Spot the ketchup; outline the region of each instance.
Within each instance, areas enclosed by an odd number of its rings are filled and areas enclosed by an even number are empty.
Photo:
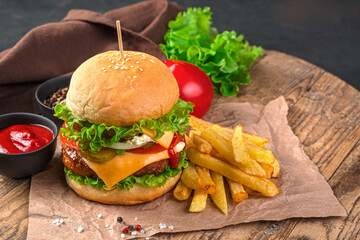
[[[15,154],[31,152],[39,149],[45,146],[49,143],[54,139],[54,135],[52,131],[45,127],[37,125],[31,125],[20,124],[14,125],[0,130],[0,153]]]
[[[178,133],[176,135],[175,133],[172,141],[168,149],[168,153],[170,157],[170,167],[175,168],[177,168],[179,163],[178,161],[178,157],[174,149],[175,146],[180,142],[185,142],[185,138],[183,137]]]
[[[180,142],[185,142],[185,138],[179,133],[175,134],[170,145],[168,149],[168,153],[170,158],[170,167],[175,168],[179,167],[178,166],[178,157],[174,149],[175,146]],[[156,153],[162,151],[163,151],[167,148],[162,147],[160,144],[156,144],[149,148],[138,148],[127,150],[127,152],[144,154],[145,153]]]

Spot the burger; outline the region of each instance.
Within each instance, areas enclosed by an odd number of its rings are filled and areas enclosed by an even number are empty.
[[[182,168],[188,167],[184,150],[185,145],[184,134],[189,125],[189,116],[194,104],[179,99],[179,90],[176,80],[168,67],[155,57],[141,52],[125,51],[122,57],[119,51],[109,51],[90,58],[80,65],[72,75],[66,100],[55,107],[55,116],[65,121],[58,135],[62,143],[62,157],[66,182],[78,195],[86,199],[107,204],[122,204],[127,205],[148,202],[166,193],[176,184],[180,177]]]

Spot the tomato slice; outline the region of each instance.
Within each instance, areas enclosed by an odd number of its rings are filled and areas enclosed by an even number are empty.
[[[143,148],[141,147],[133,149],[127,150],[125,151],[127,152],[143,154],[154,153],[160,152],[166,150],[166,148],[165,148],[159,144],[156,144],[154,145],[149,148]]]
[[[60,141],[65,145],[77,150],[80,150],[80,147],[76,145],[75,141],[73,140],[69,141],[67,137],[65,136],[60,132],[59,137]],[[68,125],[65,121],[62,126],[63,128],[68,127]],[[78,130],[75,128],[80,128],[81,129],[79,125],[75,126],[74,124],[75,129]]]

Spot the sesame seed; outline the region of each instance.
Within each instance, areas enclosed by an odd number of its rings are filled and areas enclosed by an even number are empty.
[[[84,229],[80,226],[79,228],[78,226],[77,232],[80,233],[84,231]]]
[[[59,219],[61,220],[58,222],[63,223],[64,222],[63,219]]]
[[[101,70],[105,70],[105,68],[101,68]]]
[[[151,59],[149,60],[153,63],[156,63]]]
[[[125,66],[124,69],[129,69],[129,68]]]
[[[62,224],[58,222],[54,225],[59,226]]]
[[[96,216],[100,219],[102,216],[101,212],[100,214],[99,214]]]
[[[135,67],[131,65],[130,67],[132,68]]]
[[[104,73],[108,71],[107,70],[103,70]]]
[[[106,55],[108,54],[104,54],[104,57],[108,56]]]
[[[106,228],[110,227],[109,226],[109,224],[106,224]]]
[[[115,70],[119,69],[119,66],[117,64],[114,68]]]
[[[108,68],[111,68],[111,65],[109,65]]]
[[[137,65],[139,62],[140,61],[136,61]]]
[[[137,78],[137,76],[133,76],[133,78]]]
[[[119,55],[119,53],[117,52],[114,54]]]
[[[113,63],[114,63],[114,60],[110,61]]]
[[[143,71],[143,69],[141,68],[138,70]]]
[[[140,53],[136,52],[138,53],[133,54],[136,55],[140,55]]]
[[[151,238],[147,237],[146,236],[146,240],[149,240]]]

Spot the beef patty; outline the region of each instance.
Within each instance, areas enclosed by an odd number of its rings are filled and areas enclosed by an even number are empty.
[[[90,168],[79,154],[78,151],[70,147],[63,145],[62,144],[63,162],[64,166],[76,174],[86,177],[96,178],[98,177],[94,171]],[[147,174],[153,174],[158,175],[164,172],[165,168],[169,163],[169,159],[165,159],[160,161],[150,164],[139,170],[132,175],[137,176],[141,176]]]

